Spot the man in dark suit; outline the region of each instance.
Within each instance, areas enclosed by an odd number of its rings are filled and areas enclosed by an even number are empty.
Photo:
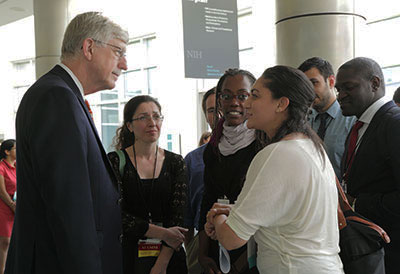
[[[368,58],[354,58],[343,65],[338,69],[336,88],[339,93],[338,98],[344,116],[355,115],[358,119],[346,142],[346,150],[343,157],[342,164],[343,177],[351,203],[355,206],[356,211],[378,224],[388,233],[391,239],[391,243],[385,246],[385,265],[387,274],[399,273],[400,265],[400,110],[393,101],[385,98],[385,87],[383,74],[379,65],[374,61]],[[354,149],[350,148],[353,139]]]
[[[65,32],[62,48],[61,64],[57,65],[29,88],[21,102],[16,119],[16,133],[18,145],[17,155],[18,199],[14,226],[5,273],[10,274],[40,273],[107,274],[122,273],[121,247],[118,238],[121,231],[120,211],[117,202],[119,198],[116,180],[96,130],[83,96],[101,90],[113,88],[122,70],[128,69],[125,55],[128,33],[119,26],[97,12],[88,12],[77,16],[71,21]]]

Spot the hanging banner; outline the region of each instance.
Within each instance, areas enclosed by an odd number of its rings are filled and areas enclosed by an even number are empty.
[[[229,68],[236,68],[239,66],[238,43],[237,10],[237,4],[236,0],[182,0],[183,14],[184,53],[185,67],[185,78],[219,78]]]

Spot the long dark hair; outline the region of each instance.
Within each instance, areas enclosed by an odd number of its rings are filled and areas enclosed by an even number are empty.
[[[117,129],[116,134],[113,140],[113,145],[117,150],[126,148],[134,144],[135,138],[134,133],[129,131],[127,124],[131,122],[132,118],[140,104],[148,102],[152,102],[156,104],[161,114],[161,106],[158,101],[154,98],[150,96],[146,95],[141,95],[132,98],[127,102],[124,108],[124,120],[122,126]]]
[[[311,128],[307,120],[310,108],[316,96],[312,84],[305,74],[299,70],[288,66],[277,66],[266,69],[262,75],[264,79],[264,86],[270,90],[274,99],[278,99],[282,97],[286,97],[289,99],[288,112],[288,119],[282,123],[276,134],[271,138],[270,142],[272,143],[280,141],[285,136],[294,132],[302,133],[310,138],[314,144],[324,162],[325,160],[324,151],[322,141],[318,136]]]
[[[12,139],[7,139],[1,143],[0,150],[0,160],[5,159],[7,156],[5,151],[11,151],[11,150],[14,146],[16,142],[16,140]]]
[[[222,126],[224,119],[222,116],[221,107],[219,97],[221,93],[223,84],[228,77],[233,77],[239,75],[246,76],[252,85],[255,83],[256,79],[252,73],[246,70],[235,68],[230,68],[225,72],[223,76],[221,76],[217,84],[215,94],[216,92],[216,102],[214,122],[214,126],[212,135],[212,140],[210,143],[217,146],[222,136]],[[257,149],[261,149],[263,147],[268,144],[268,139],[265,133],[260,130],[256,130],[256,138],[258,142]]]
[[[312,130],[310,125],[307,120],[307,117],[310,111],[311,105],[314,102],[315,96],[314,88],[311,82],[303,72],[295,68],[284,66],[276,66],[265,70],[262,76],[264,79],[264,86],[270,90],[274,99],[278,99],[282,97],[287,97],[289,100],[288,112],[289,116],[287,120],[283,122],[275,135],[270,140],[271,143],[279,142],[282,138],[291,133],[294,132],[302,133],[311,139],[325,164],[324,147],[321,140],[316,133]]]

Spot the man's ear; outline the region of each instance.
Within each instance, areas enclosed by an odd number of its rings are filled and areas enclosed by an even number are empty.
[[[373,76],[371,80],[371,83],[372,89],[374,92],[378,91],[381,86],[381,82],[382,83],[380,78],[376,76]]]
[[[82,46],[82,50],[83,54],[88,61],[92,60],[93,53],[94,47],[95,42],[90,38],[86,38],[83,42]]]
[[[328,76],[327,81],[328,84],[331,90],[332,89],[335,87],[335,80],[336,80],[334,75],[329,75],[331,76]]]

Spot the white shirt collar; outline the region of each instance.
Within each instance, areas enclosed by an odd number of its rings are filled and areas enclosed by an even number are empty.
[[[75,75],[65,64],[61,63],[57,64],[62,67],[71,77],[77,86],[81,94],[83,99],[84,99],[84,93],[82,85],[78,79]]]
[[[359,121],[363,122],[365,124],[369,124],[376,113],[381,107],[389,101],[389,99],[385,97],[383,97],[379,99],[367,108],[364,112],[359,119]]]

